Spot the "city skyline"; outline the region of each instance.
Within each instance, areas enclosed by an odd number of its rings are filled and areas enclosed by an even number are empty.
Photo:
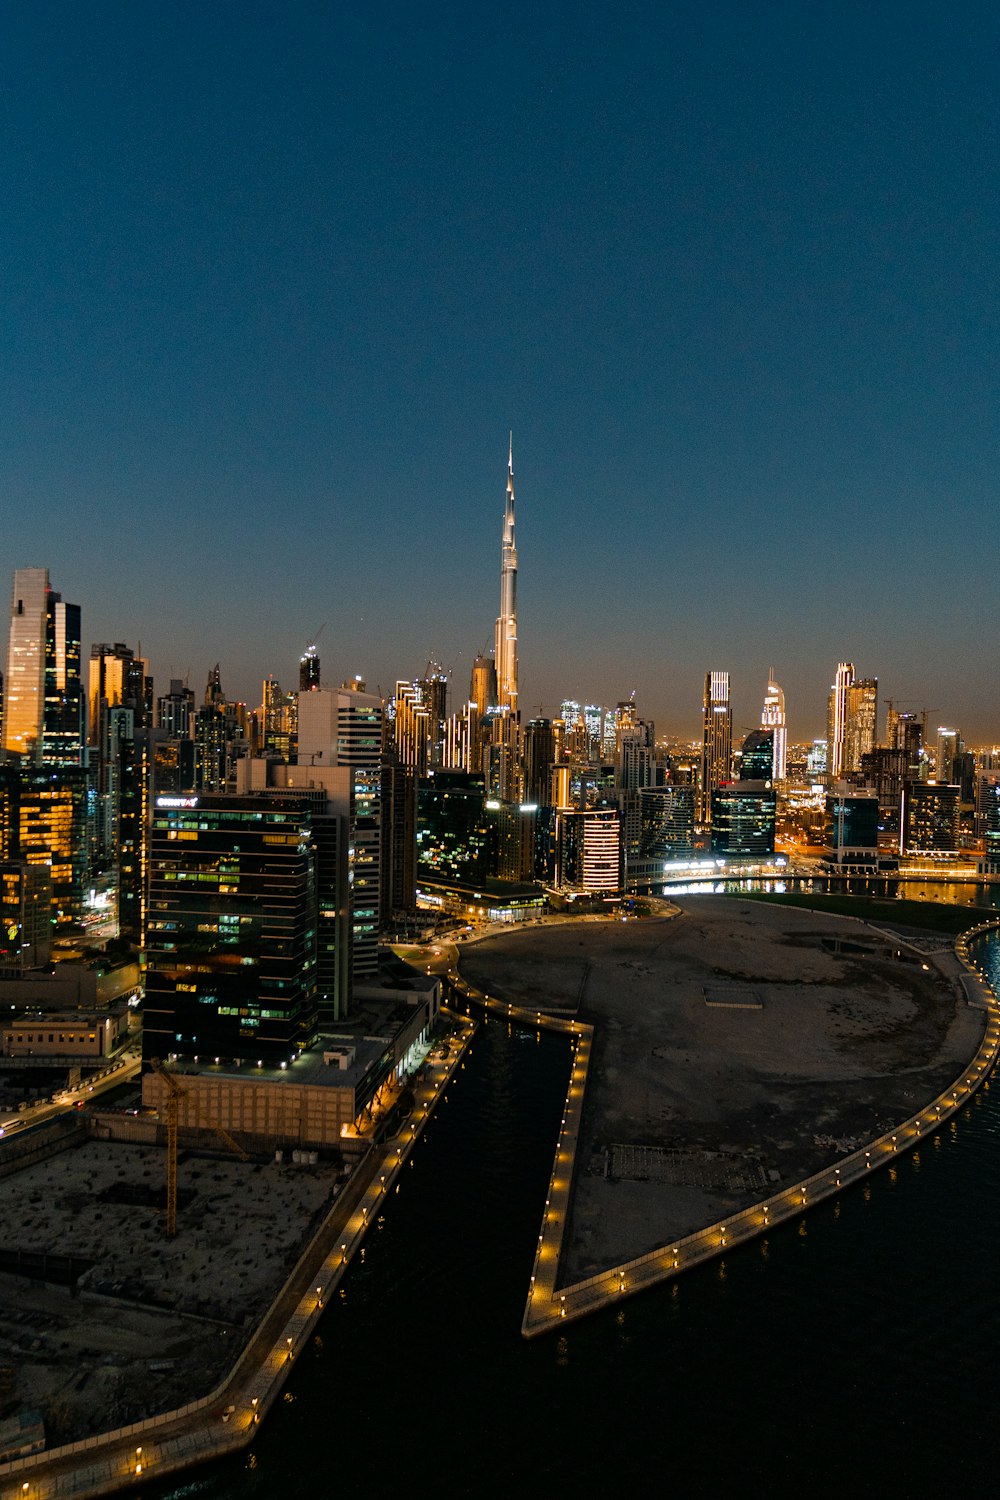
[[[896,700],[961,725],[970,740],[997,738],[995,674],[978,658],[972,623],[990,594],[969,549],[990,531],[995,493],[994,234],[992,73],[1000,16],[975,6],[958,27],[936,7],[718,8],[710,14],[598,9],[400,12],[388,28],[306,6],[102,6],[86,15],[64,0],[47,0],[9,18],[1,251],[9,290],[4,372],[6,567],[43,565],[83,608],[88,639],[141,641],[159,681],[222,664],[228,692],[251,700],[266,671],[287,679],[323,620],[325,659],[386,688],[433,656],[463,679],[489,641],[503,435],[517,437],[521,717],[568,694],[612,703],[632,690],[656,723],[696,737],[701,676],[715,665],[731,672],[735,724],[755,724],[769,663],[785,691],[792,737],[822,733],[823,700],[838,659],[864,662]],[[505,108],[494,104],[497,58],[505,59]]]
[[[415,681],[421,670],[415,662],[398,663],[384,682],[373,682],[366,670],[353,670],[358,665],[331,657],[336,643],[327,640],[321,649],[311,636],[294,662],[263,662],[259,675],[239,680],[248,683],[245,692],[233,687],[227,664],[213,657],[211,640],[205,641],[198,667],[178,671],[173,662],[164,670],[165,653],[156,654],[143,645],[141,634],[133,648],[148,664],[158,695],[167,692],[170,682],[180,680],[200,698],[203,678],[221,677],[226,698],[243,703],[251,710],[261,707],[265,687],[280,686],[284,694],[298,692],[302,663],[309,659],[313,673],[319,660],[323,687],[334,689],[350,679],[361,680],[391,702],[395,685],[408,674]],[[564,701],[592,704],[609,710],[633,695],[644,717],[654,721],[658,738],[688,740],[696,746],[701,737],[703,715],[694,710],[685,718],[660,721],[633,689],[602,696],[584,691],[576,696],[562,689],[552,701],[538,704],[521,715],[524,724],[532,717],[558,718]],[[778,703],[771,690],[780,694],[784,715],[784,695],[775,682],[773,665],[760,676],[763,686],[758,693],[755,680],[736,682],[737,691],[732,694],[731,674],[719,668],[709,669],[709,675],[725,675],[731,696],[734,733],[747,734],[767,718],[767,703]],[[994,744],[1000,737],[1000,721],[994,735],[967,730],[957,715],[940,712],[917,695],[911,701],[884,691],[875,724],[876,741],[882,737],[886,707],[926,718],[928,735],[937,734],[945,725],[955,723],[966,744]],[[829,688],[817,694],[807,707],[792,712],[792,727],[786,731],[786,743],[802,744],[829,737],[831,705],[842,675],[843,661],[837,667]],[[517,554],[512,542],[513,532],[513,472],[511,451],[508,469],[507,504],[502,533],[501,599],[505,609],[517,596]],[[457,662],[448,680],[448,713],[458,713],[469,699],[475,654],[470,652],[468,685]],[[494,624],[495,643],[487,658],[494,661],[495,645],[512,620],[512,639],[516,703],[518,698],[517,603],[512,614],[500,613]],[[13,568],[13,599],[19,574],[51,575],[51,568],[31,564]],[[96,634],[91,641],[86,615],[80,607],[83,651],[100,643]],[[703,683],[706,673],[691,664],[689,675]],[[111,629],[104,636],[120,639],[127,632]],[[86,590],[72,583],[71,590],[85,596]],[[426,659],[429,666],[436,662],[432,652]],[[764,717],[755,703],[765,702]]]

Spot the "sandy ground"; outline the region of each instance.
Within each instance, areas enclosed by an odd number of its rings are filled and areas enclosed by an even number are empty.
[[[11,1274],[0,1274],[0,1408],[40,1406],[45,1416],[49,1444],[70,1440],[176,1406],[207,1392],[225,1372],[281,1285],[306,1238],[325,1213],[344,1171],[329,1163],[307,1166],[245,1163],[225,1155],[180,1154],[178,1234],[171,1242],[164,1237],[162,1213],[149,1204],[115,1201],[126,1195],[141,1199],[163,1192],[166,1159],[162,1149],[113,1143],[89,1142],[0,1181],[1,1249],[76,1256],[90,1263],[75,1295],[61,1287]]]
[[[778,1183],[798,1180],[912,1113],[951,1082],[974,1052],[982,1035],[983,1013],[965,1005],[951,979],[954,961],[905,951],[859,922],[726,897],[705,896],[680,899],[681,915],[675,919],[562,925],[517,933],[467,947],[461,954],[462,972],[498,998],[573,1011],[596,1026],[563,1271],[567,1282],[652,1249],[767,1195]]]

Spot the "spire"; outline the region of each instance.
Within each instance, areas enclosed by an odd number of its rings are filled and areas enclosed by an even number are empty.
[[[501,606],[496,625],[495,652],[499,706],[516,717],[518,702],[517,637],[516,587],[517,581],[517,559],[515,532],[512,437],[512,431],[510,437],[501,555]]]

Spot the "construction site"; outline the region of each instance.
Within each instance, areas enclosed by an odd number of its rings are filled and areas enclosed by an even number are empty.
[[[299,1251],[350,1177],[351,1161],[302,1152],[265,1163],[242,1159],[219,1140],[217,1149],[178,1150],[176,1180],[176,1233],[168,1235],[163,1148],[89,1140],[3,1180],[5,1245],[0,1276],[0,1415],[40,1413],[48,1447],[176,1407],[211,1389],[226,1371],[282,1285]]]

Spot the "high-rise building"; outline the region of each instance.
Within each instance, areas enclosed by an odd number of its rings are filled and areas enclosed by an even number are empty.
[[[640,812],[641,826],[639,855],[642,860],[664,862],[690,859],[694,851],[695,789],[693,785],[670,785],[661,787],[645,787],[640,792]]]
[[[299,695],[299,766],[321,770],[325,767],[349,769],[349,806],[338,796],[332,810],[349,819],[350,840],[351,981],[373,975],[377,970],[377,943],[380,920],[381,803],[383,715],[381,698],[365,691],[365,682],[357,676],[338,690],[320,689]]]
[[[874,791],[849,787],[845,782],[839,782],[826,796],[825,862],[840,873],[866,877],[877,874],[880,867],[878,842],[880,813],[878,796]]]
[[[85,769],[78,766],[29,766],[20,769],[18,795],[18,857],[30,864],[48,866],[52,889],[52,918],[58,925],[80,922],[83,915],[87,866],[87,805],[88,777]]]
[[[713,854],[722,857],[749,859],[772,857],[774,853],[776,813],[776,794],[773,786],[762,781],[741,780],[724,784],[713,790],[711,810],[711,845]]]
[[[47,617],[49,590],[48,569],[26,568],[14,572],[5,684],[3,735],[3,750],[37,762],[41,760],[45,697]]]
[[[417,854],[419,879],[432,883],[478,884],[488,876],[491,831],[486,812],[486,791],[483,777],[459,772],[437,772],[420,782],[418,791]]]
[[[431,761],[432,722],[430,713],[423,699],[422,683],[400,680],[395,687],[392,733],[395,752],[401,764],[421,777],[426,775]]]
[[[959,731],[940,726],[937,731],[937,742],[935,758],[935,777],[940,782],[951,782],[953,778],[954,761],[962,753],[964,746]]]
[[[28,568],[14,572],[4,703],[3,747],[6,752],[20,755],[23,761],[54,766],[83,766],[85,762],[85,710],[81,674],[81,614],[79,606],[68,604],[50,588],[47,569]]]
[[[428,661],[424,676],[413,685],[419,690],[420,700],[428,716],[428,766],[434,770],[444,765],[445,737],[445,727],[447,716],[448,676],[440,665],[433,660]]]
[[[739,763],[741,780],[760,781],[772,786],[775,757],[775,729],[762,729],[751,732],[745,737],[742,744]]]
[[[495,664],[488,656],[479,655],[474,659],[470,684],[470,701],[474,702],[480,719],[484,719],[489,713],[497,708],[497,680]]]
[[[304,692],[318,689],[320,685],[320,659],[315,641],[308,644],[305,651],[300,659],[299,676],[299,690]]]
[[[416,899],[416,841],[417,777],[415,772],[402,764],[393,749],[387,749],[382,761],[381,772],[380,920],[383,925],[392,925],[393,915],[412,913]]]
[[[517,556],[515,542],[514,494],[511,433],[502,540],[501,594],[500,614],[496,623],[495,657],[498,700],[498,706],[516,720],[518,712],[517,603]]]
[[[784,692],[774,679],[774,668],[770,667],[761,722],[762,730],[771,731],[773,736],[773,754],[772,767],[769,779],[776,783],[785,782],[787,769],[787,733]]]
[[[877,745],[877,707],[878,687],[876,678],[854,680],[846,689],[846,718],[844,734],[842,774],[860,771],[863,756],[872,752]]]
[[[845,748],[848,706],[848,690],[854,679],[854,668],[851,662],[840,662],[837,668],[836,676],[828,697],[827,726],[827,756],[826,775],[834,782],[842,777],[845,767]]]
[[[288,718],[286,701],[278,681],[272,674],[263,680],[261,715],[263,749],[265,754],[276,755],[287,762],[291,757],[291,734]]]
[[[555,842],[555,877],[557,888],[568,892],[592,895],[611,896],[621,889],[621,855],[619,814],[617,808],[607,807],[587,810],[561,810],[556,817]]]
[[[51,950],[52,912],[51,884],[48,867],[15,861],[0,861],[0,976],[17,977],[48,964]]]
[[[102,715],[108,708],[128,702],[132,682],[131,669],[134,658],[130,648],[121,642],[112,644],[98,643],[91,646],[88,687],[88,745],[99,750],[102,734]]]
[[[227,1059],[286,1061],[312,1038],[317,1021],[317,970],[316,867],[311,835],[315,798],[301,792],[284,796],[242,796],[158,797],[152,824],[143,1055],[221,1056]]]
[[[475,768],[477,775],[482,768],[482,747],[480,737],[480,722],[475,701],[469,700],[460,711],[450,716],[446,722],[443,769],[470,772]]]
[[[530,719],[525,728],[523,754],[524,802],[538,806],[549,806],[552,767],[555,762],[555,746],[552,721],[546,718]]]
[[[171,679],[168,693],[160,696],[157,700],[156,726],[163,729],[170,739],[190,739],[192,734],[194,711],[194,692],[180,679]]]
[[[955,854],[959,848],[960,816],[960,786],[914,781],[904,783],[900,824],[900,852],[906,854]]]
[[[699,815],[702,822],[707,823],[711,814],[711,794],[723,782],[729,780],[731,773],[732,747],[732,715],[729,672],[724,671],[710,671],[706,674],[703,705],[703,735],[701,768]]]

